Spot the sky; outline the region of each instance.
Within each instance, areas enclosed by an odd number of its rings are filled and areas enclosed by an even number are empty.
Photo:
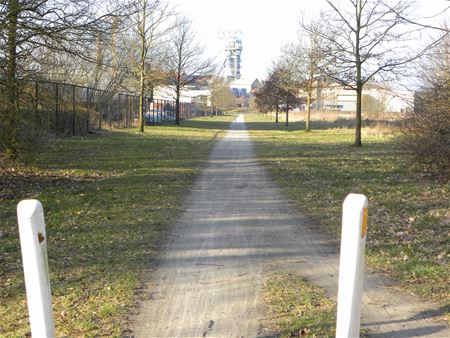
[[[251,81],[256,78],[264,79],[272,63],[280,55],[282,47],[287,43],[296,39],[300,18],[307,18],[318,14],[320,10],[328,7],[324,0],[167,0],[172,4],[176,6],[177,10],[191,19],[197,31],[198,37],[205,45],[207,54],[216,57],[218,63],[222,63],[225,57],[224,46],[224,41],[218,38],[220,31],[237,30],[242,31],[242,54],[241,71],[242,77]],[[419,0],[418,16],[427,16],[442,10],[450,5],[450,0]],[[442,18],[433,19],[438,24],[444,22]]]

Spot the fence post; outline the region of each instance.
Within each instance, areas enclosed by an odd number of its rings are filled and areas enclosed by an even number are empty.
[[[130,126],[128,122],[128,94],[125,94],[125,126],[128,127]]]
[[[151,109],[152,118],[154,125],[156,125],[155,114],[155,110],[153,109]],[[158,110],[157,112],[156,110],[156,119],[158,118],[159,114]],[[149,112],[149,118],[150,116],[150,110]]]
[[[59,133],[58,132],[58,128],[59,110],[59,85],[57,82],[55,85],[55,134]]]
[[[38,135],[38,130],[40,129],[38,125],[39,116],[38,111],[38,106],[39,100],[38,102],[39,88],[38,86],[39,82],[37,81],[35,81],[35,103],[34,101],[35,109],[35,127],[36,135]]]
[[[120,129],[121,125],[121,95],[122,94],[118,93],[118,112],[117,116],[118,122],[118,126]]]
[[[135,105],[134,103],[135,99],[135,95],[132,95],[131,98],[131,126],[134,126],[135,124]]]
[[[74,136],[76,131],[75,128],[75,123],[76,125],[75,119],[76,121],[75,114],[76,109],[75,94],[75,85],[72,85],[72,136]]]
[[[170,102],[170,109],[172,113],[175,111],[176,111],[176,102]],[[182,111],[181,110],[181,101],[179,104],[180,113],[180,115]]]
[[[98,94],[97,97],[98,95],[97,107],[99,119],[99,124],[98,126],[100,132],[102,129],[102,121],[101,104],[101,97],[102,91],[97,89],[96,90]]]
[[[49,275],[47,256],[47,241],[46,237],[44,215],[42,205],[38,200],[23,200],[18,204],[17,208],[20,240],[27,298],[29,312],[31,331],[33,337],[55,337],[55,330],[53,316]]]
[[[113,93],[109,92],[109,104],[108,111],[109,109],[108,116],[109,124],[109,128],[112,129],[112,101],[111,103],[112,99],[112,94]]]
[[[158,100],[156,100],[156,113],[159,114],[160,108],[160,101]]]
[[[162,112],[159,114],[157,114],[156,119],[157,122],[163,122],[165,118],[166,114],[165,110],[164,109],[164,104],[162,107]]]
[[[341,244],[339,275],[338,303],[337,316],[336,337],[359,337],[360,328],[361,304],[363,287],[365,247],[366,241],[368,209],[368,201],[366,196],[359,194],[350,194],[345,199],[343,205]]]
[[[87,110],[86,128],[87,133],[89,133],[89,129],[90,111],[90,91],[89,86],[86,90],[87,96],[86,95],[87,102],[86,100]]]

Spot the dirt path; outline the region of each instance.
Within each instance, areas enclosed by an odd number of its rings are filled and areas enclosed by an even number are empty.
[[[242,117],[239,117],[225,137],[216,144],[210,156],[208,164],[188,196],[184,211],[172,232],[148,284],[149,299],[142,302],[132,327],[135,337],[269,337],[272,333],[264,331],[264,324],[268,315],[261,296],[264,280],[272,271],[293,271],[326,288],[330,296],[336,298],[338,270],[338,253],[335,246],[330,240],[317,232],[307,219],[292,209],[256,158]],[[367,276],[363,308],[362,326],[370,329],[373,337],[450,337],[448,327],[432,321],[434,306],[407,296],[400,296],[395,290],[384,286],[386,282],[378,276],[372,274]]]

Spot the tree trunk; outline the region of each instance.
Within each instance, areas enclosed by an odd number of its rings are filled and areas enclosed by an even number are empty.
[[[141,45],[142,51],[141,49],[140,71],[140,92],[139,113],[139,130],[140,132],[144,132],[144,106],[145,84],[145,40],[146,39],[142,38]]]
[[[305,131],[308,132],[310,131],[310,125],[311,107],[311,91],[308,92],[307,101],[307,113],[306,122]]]
[[[274,122],[279,123],[279,108],[277,104],[276,107],[276,121]]]
[[[112,70],[111,72],[112,78],[114,82],[117,80],[118,72],[117,50],[117,31],[118,21],[117,17],[114,16],[112,20],[111,33],[111,58]]]
[[[358,147],[362,146],[361,132],[362,122],[362,91],[363,87],[362,76],[362,72],[361,68],[362,66],[360,52],[360,39],[361,19],[361,15],[362,7],[361,0],[358,0],[357,5],[357,26],[355,34],[355,46],[356,76],[356,86],[357,84],[356,92],[357,96],[356,111],[355,139],[354,145]]]
[[[139,102],[139,130],[140,132],[144,132],[144,85],[143,76],[141,75],[140,91]]]
[[[139,131],[144,133],[144,124],[145,126],[144,117],[144,107],[145,85],[145,70],[146,48],[146,42],[147,44],[146,37],[146,7],[144,2],[142,14],[142,21],[139,28],[141,41],[140,42],[141,46],[140,55],[140,86],[139,91],[140,89],[139,115]]]
[[[356,109],[356,119],[355,140],[355,146],[360,147],[362,146],[361,130],[362,126],[362,91],[363,87],[362,83],[357,83],[357,88],[356,92],[357,96]]]
[[[148,95],[151,102],[153,102],[154,98],[154,87],[153,83],[149,81],[150,83],[148,85]]]
[[[177,84],[176,91],[176,105],[175,109],[176,113],[176,124],[179,125],[180,125],[180,88]]]
[[[289,125],[289,106],[287,103],[286,108],[286,127],[290,126]]]
[[[101,87],[100,86],[100,80],[103,62],[103,51],[101,37],[99,32],[97,30],[96,43],[96,58],[94,76],[94,82],[93,86],[97,88]]]
[[[13,159],[17,158],[18,150],[20,144],[18,136],[18,132],[20,120],[19,93],[19,90],[17,78],[17,23],[20,10],[19,1],[17,0],[9,0],[8,5],[7,22],[8,28],[7,37],[6,84],[7,102],[6,107],[6,111],[3,112],[4,116],[4,133],[1,138],[4,145],[4,151],[6,156]]]

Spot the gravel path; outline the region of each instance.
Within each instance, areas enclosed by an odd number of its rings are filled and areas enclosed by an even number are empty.
[[[320,234],[306,218],[291,208],[289,201],[283,196],[257,160],[242,115],[232,125],[225,138],[217,142],[209,158],[208,164],[188,195],[183,214],[173,228],[154,270],[150,271],[147,286],[148,299],[142,301],[132,326],[133,334],[137,337],[268,337],[274,335],[264,329],[270,315],[265,308],[261,294],[265,278],[273,271],[291,271],[306,277],[309,281],[326,288],[331,297],[337,298],[338,254],[335,242]],[[368,274],[366,279],[362,321],[363,327],[370,329],[373,337],[450,337],[449,328],[432,320],[435,306],[421,302],[411,296],[401,295],[382,278],[374,274]]]

